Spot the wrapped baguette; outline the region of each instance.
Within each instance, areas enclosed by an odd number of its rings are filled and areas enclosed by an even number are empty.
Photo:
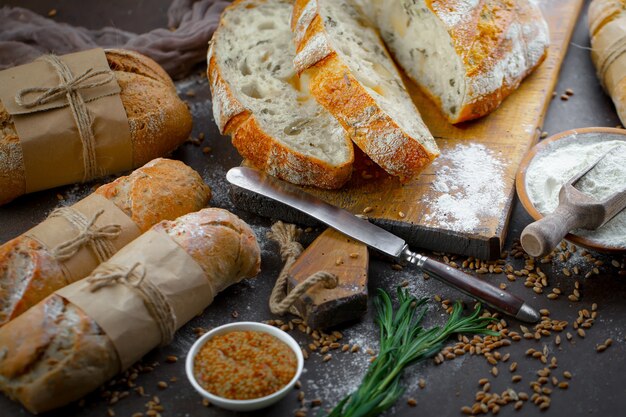
[[[259,272],[260,250],[254,234],[247,224],[234,215],[222,209],[209,208],[183,216],[174,221],[163,221],[120,251],[106,263],[99,266],[88,278],[75,283],[41,301],[38,305],[0,329],[0,390],[21,403],[31,412],[38,413],[62,406],[80,398],[128,367],[160,343],[167,342],[173,332],[209,305],[215,294],[245,277],[253,277]],[[158,312],[171,311],[168,317]]]
[[[622,124],[626,127],[626,0],[593,0],[590,5],[588,18],[592,50],[591,56],[599,78],[603,86],[613,101]]]
[[[80,228],[70,222],[56,211],[47,220],[28,232],[0,246],[0,327],[63,286],[85,277],[100,263],[108,257],[160,221],[174,219],[184,214],[196,211],[206,206],[210,198],[210,190],[196,172],[182,162],[160,158],[150,162],[132,173],[100,187],[92,194],[71,207],[62,209],[74,216],[82,214],[84,222],[91,221],[99,210],[103,211],[88,230],[103,233],[97,244],[104,245],[105,254],[99,254],[93,240],[74,241],[80,234]],[[74,242],[72,254],[72,244],[60,257],[58,249],[65,242]]]
[[[104,158],[108,160],[126,159],[129,165],[123,169],[106,172],[101,166],[95,170],[102,176],[141,166],[155,158],[164,156],[170,153],[186,140],[191,132],[192,124],[191,114],[183,101],[178,97],[173,82],[161,67],[152,60],[138,53],[124,50],[105,50],[106,62],[113,74],[113,78],[119,87],[119,99],[121,99],[121,117],[128,120],[115,120],[109,113],[109,106],[105,107],[101,116],[96,115],[94,121],[96,142],[100,144],[102,132],[112,131],[116,134],[114,129],[125,129],[125,135],[129,135],[122,149],[113,153],[114,158]],[[76,182],[53,178],[53,183],[31,189],[27,188],[26,157],[39,158],[42,162],[34,165],[39,169],[39,176],[54,177],[68,168],[66,164],[56,165],[45,152],[41,152],[40,146],[36,142],[30,153],[40,153],[40,155],[28,155],[24,153],[25,142],[18,134],[16,117],[26,118],[26,127],[31,123],[32,115],[12,116],[8,110],[9,103],[0,101],[0,204],[4,204],[28,192]],[[60,123],[58,114],[48,108],[38,112],[35,108],[37,118],[50,112],[48,125]],[[73,146],[77,152],[76,156],[64,159],[73,162],[81,157],[80,146]],[[52,144],[58,148],[68,142],[64,136]],[[62,130],[71,133],[75,126],[62,126]],[[78,90],[83,95],[89,95],[89,90],[85,88]],[[38,80],[31,80],[36,86]],[[70,117],[68,124],[73,124]],[[120,123],[116,127],[113,122]],[[94,101],[87,104],[98,103]],[[100,79],[94,78],[94,82]],[[104,148],[102,155],[106,153]]]

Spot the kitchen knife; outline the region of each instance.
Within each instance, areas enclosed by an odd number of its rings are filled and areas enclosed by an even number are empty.
[[[410,263],[432,276],[466,294],[481,301],[502,312],[525,322],[537,322],[540,317],[537,311],[518,297],[502,290],[497,287],[421,254],[411,251],[404,240],[381,228],[342,209],[329,204],[285,182],[252,168],[236,167],[228,171],[227,180],[234,185],[270,198],[301,211],[337,230],[375,249],[396,259]]]

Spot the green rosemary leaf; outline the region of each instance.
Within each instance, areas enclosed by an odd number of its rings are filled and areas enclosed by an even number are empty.
[[[463,308],[460,302],[455,303],[452,313],[443,327],[436,326],[425,330],[421,325],[426,313],[426,297],[418,300],[407,291],[399,287],[397,292],[398,306],[394,311],[392,299],[386,291],[379,289],[375,304],[377,312],[376,319],[380,332],[380,344],[379,353],[368,369],[357,390],[343,398],[330,413],[328,417],[373,417],[390,408],[404,392],[400,379],[405,368],[417,362],[433,356],[439,352],[448,338],[456,333],[479,333],[498,336],[497,332],[490,330],[487,326],[495,321],[492,317],[480,317],[480,306],[467,316],[462,315]]]

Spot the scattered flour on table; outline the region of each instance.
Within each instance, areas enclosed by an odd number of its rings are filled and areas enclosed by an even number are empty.
[[[76,184],[69,186],[63,193],[59,193],[65,198],[60,203],[60,205],[65,206],[69,206],[74,204],[83,199],[89,195],[94,191],[93,185],[89,184]],[[105,184],[102,181],[97,184]]]
[[[369,348],[378,353],[378,342],[379,338],[378,327],[374,325],[366,319],[342,331],[344,337],[339,343],[359,344],[361,350],[356,353],[341,353],[333,354],[333,360],[317,368],[322,370],[313,378],[303,374],[302,381],[307,397],[324,399],[324,407],[332,408],[344,397],[357,389],[370,364],[371,356],[365,352]],[[318,356],[308,360],[319,361]],[[311,366],[317,367],[317,363]]]
[[[190,111],[195,118],[199,118],[205,120],[209,120],[214,124],[214,118],[212,110],[212,103],[210,99],[202,101],[190,102],[189,105]]]
[[[612,140],[604,141],[580,139],[562,140],[552,143],[534,157],[527,170],[526,179],[526,187],[531,202],[540,213],[545,214],[553,212],[558,205],[558,195],[563,184],[597,160],[603,154],[610,151],[596,166],[575,184],[575,188],[587,195],[596,199],[601,200],[618,191],[623,190],[626,185],[626,141]],[[574,234],[587,238],[599,244],[622,248],[626,248],[626,210],[623,210],[603,226],[594,231],[580,229],[573,231]]]
[[[444,227],[458,232],[471,231],[480,226],[480,217],[495,217],[501,215],[501,207],[506,201],[506,196],[504,188],[504,170],[507,164],[501,160],[489,149],[481,144],[470,143],[466,145],[461,143],[451,150],[443,153],[433,164],[436,169],[436,176],[432,186],[438,197],[426,199],[426,203],[430,206],[430,214],[425,215],[424,220],[434,226]]]

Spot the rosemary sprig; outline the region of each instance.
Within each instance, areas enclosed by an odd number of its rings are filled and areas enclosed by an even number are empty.
[[[405,390],[400,383],[403,370],[410,365],[433,356],[441,350],[445,341],[454,333],[481,333],[496,336],[500,335],[486,327],[496,319],[488,317],[480,317],[480,306],[469,316],[462,316],[463,307],[460,302],[455,303],[454,309],[447,322],[443,327],[433,327],[425,330],[421,324],[427,310],[425,297],[419,300],[410,295],[408,291],[398,287],[398,308],[394,311],[391,298],[386,291],[379,289],[375,302],[377,310],[376,321],[380,329],[380,350],[378,355],[369,367],[357,390],[343,398],[330,413],[328,417],[374,417],[392,406]]]

